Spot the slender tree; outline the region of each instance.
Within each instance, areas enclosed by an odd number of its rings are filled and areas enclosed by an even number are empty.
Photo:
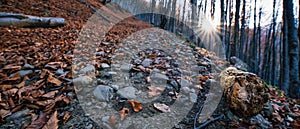
[[[245,32],[246,16],[246,0],[243,0],[242,11],[242,21],[241,25],[240,38],[240,49],[237,51],[241,54],[238,55],[240,55],[240,59],[244,60],[244,55],[243,57],[244,49],[244,43],[245,45],[244,41],[245,35],[244,37]]]
[[[290,19],[287,21],[288,29],[288,44],[289,64],[290,71],[289,72],[290,80],[289,95],[293,98],[300,98],[300,93],[299,74],[299,46],[298,42],[297,31],[295,25],[294,15],[293,8],[293,0],[285,0],[283,1],[286,12],[287,19]]]
[[[238,53],[237,52],[239,44],[238,40],[239,38],[239,20],[240,4],[240,0],[236,0],[236,6],[235,19],[234,34],[234,44],[231,45],[231,56],[235,56],[239,57]]]

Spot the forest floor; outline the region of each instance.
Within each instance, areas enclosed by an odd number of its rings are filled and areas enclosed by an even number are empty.
[[[213,83],[220,71],[213,69],[217,66],[223,67],[230,66],[227,62],[220,59],[212,52],[193,46],[176,36],[157,28],[152,28],[150,24],[138,20],[132,17],[114,26],[103,39],[92,39],[100,43],[95,54],[97,59],[92,66],[80,62],[77,68],[72,67],[74,55],[80,54],[76,49],[80,32],[86,23],[93,14],[92,10],[78,0],[37,1],[33,0],[16,1],[12,0],[5,0],[0,2],[0,11],[47,17],[61,17],[66,19],[67,25],[62,27],[54,28],[24,28],[0,27],[0,120],[0,128],[84,128],[89,129],[100,128],[193,128],[200,125],[198,121],[199,111],[203,106],[211,88],[209,84]],[[270,87],[271,92],[269,101],[262,112],[257,116],[247,119],[240,119],[229,111],[223,98],[218,105],[216,111],[208,116],[209,120],[224,114],[222,118],[206,126],[206,128],[300,128],[300,101],[288,98],[280,91],[273,87]],[[92,6],[99,8],[104,6],[95,0],[85,0]],[[85,74],[76,76],[72,71],[77,69]],[[97,88],[87,86],[83,88],[79,85],[87,85],[92,82]],[[160,82],[151,83],[151,77],[157,78]],[[98,37],[93,32],[90,37]],[[103,29],[107,26],[100,26],[99,30]],[[170,112],[171,109],[180,113]],[[163,123],[170,123],[165,127]],[[186,65],[192,65],[197,67],[190,67]],[[152,49],[154,48],[166,48],[164,49]]]

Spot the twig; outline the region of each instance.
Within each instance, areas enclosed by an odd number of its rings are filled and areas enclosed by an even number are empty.
[[[201,124],[200,126],[196,127],[197,119],[203,107],[204,106],[202,106],[196,115],[194,119],[194,129],[201,129],[205,127],[211,123],[212,123],[224,117],[224,114],[221,114],[220,116],[213,118],[215,119],[208,120]]]

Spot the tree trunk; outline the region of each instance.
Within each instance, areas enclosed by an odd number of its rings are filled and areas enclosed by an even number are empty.
[[[244,60],[244,55],[243,57],[244,49],[244,43],[245,45],[244,41],[245,35],[244,37],[245,32],[245,28],[246,18],[245,20],[246,16],[246,12],[245,14],[246,10],[246,0],[243,0],[242,13],[243,17],[242,15],[242,22],[240,34],[240,48],[238,52],[240,53],[239,56],[240,54],[240,59],[243,60]]]
[[[298,42],[297,33],[295,26],[294,14],[293,9],[293,0],[287,0],[283,1],[286,11],[286,15],[288,20],[289,19],[287,22],[288,26],[288,37],[289,59],[289,63],[290,73],[289,71],[290,78],[290,82],[289,93],[290,97],[295,98],[300,98],[300,93],[299,74],[299,46]]]
[[[231,56],[234,56],[239,57],[238,53],[237,52],[239,44],[238,42],[239,34],[239,20],[240,4],[240,0],[236,0],[236,4],[235,19],[234,34],[234,44],[231,45]]]

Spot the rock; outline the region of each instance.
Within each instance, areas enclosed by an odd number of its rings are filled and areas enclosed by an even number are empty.
[[[173,79],[170,81],[170,85],[171,84],[173,88],[175,88],[176,91],[179,91],[179,87],[178,83],[174,80]]]
[[[106,101],[110,101],[113,96],[113,88],[112,88],[108,86],[102,85],[98,85],[93,92],[94,96],[100,101],[104,102]]]
[[[165,81],[169,80],[169,77],[163,74],[158,73],[155,73],[151,74],[150,78],[151,76],[151,80],[156,80],[154,79],[161,80],[167,80]]]
[[[102,122],[110,123],[109,122],[110,116],[105,116],[101,118]]]
[[[101,67],[105,69],[105,68],[109,68],[110,67],[107,63],[103,63],[102,62]]]
[[[92,129],[93,127],[93,125],[92,124],[88,124],[85,128],[86,129]]]
[[[151,59],[147,59],[147,58],[143,60],[142,65],[145,67],[147,67],[151,65],[153,61]]]
[[[20,77],[23,77],[29,74],[33,73],[33,70],[20,70]]]
[[[256,125],[257,125],[262,128],[264,129],[271,128],[272,128],[272,126],[269,121],[264,118],[261,114],[259,114],[255,116],[250,119],[251,123],[251,124]]]
[[[182,87],[182,89],[183,93],[187,94],[190,93],[190,89],[187,87]]]
[[[112,88],[116,90],[120,89],[119,88],[119,86],[117,85],[111,85]]]
[[[107,42],[102,42],[103,45],[109,45],[111,43]]]
[[[172,69],[171,74],[174,76],[180,76],[181,74],[179,71],[173,70]]]
[[[131,86],[130,87],[126,87],[121,89],[119,89],[117,93],[119,94],[123,97],[128,99],[132,99],[136,98],[135,92],[136,94],[137,89]]]
[[[87,66],[79,71],[79,73],[88,73],[95,72],[95,66],[88,64]]]
[[[30,110],[29,109],[25,109],[25,110],[18,111],[14,113],[6,118],[6,121],[10,121],[14,120],[21,119],[21,117],[23,117],[27,115],[28,115],[28,114]]]
[[[141,63],[143,61],[141,60],[137,58],[137,59],[134,60],[134,63],[137,64]]]
[[[189,94],[190,98],[190,101],[194,103],[197,102],[197,95],[195,93],[191,93]]]
[[[64,74],[64,71],[62,69],[58,69],[57,71],[56,69],[55,75],[58,75],[59,76]]]
[[[121,65],[120,69],[123,71],[129,71],[132,67],[132,65],[130,64],[125,64]]]
[[[106,72],[110,75],[117,75],[117,72],[109,71],[111,72]]]
[[[102,56],[106,53],[103,51],[98,52],[94,53],[97,55],[95,56]]]
[[[34,66],[29,64],[25,64],[23,67],[23,69],[34,69]]]
[[[75,93],[71,92],[68,92],[67,95],[68,97],[73,98],[75,97]]]
[[[92,83],[93,79],[88,76],[81,76],[79,77],[78,77],[74,79],[73,80],[74,85],[87,85]]]
[[[180,85],[184,87],[188,87],[192,85],[192,84],[193,83],[188,80],[182,78],[181,80],[180,78]]]

